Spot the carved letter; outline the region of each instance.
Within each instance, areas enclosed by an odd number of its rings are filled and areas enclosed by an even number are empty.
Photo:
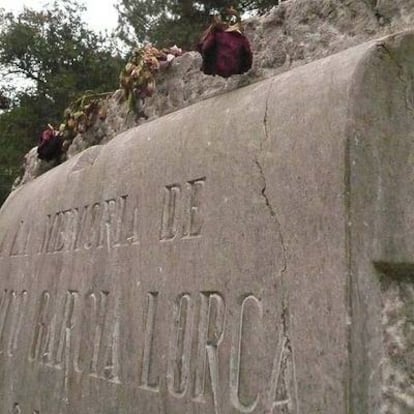
[[[109,292],[102,291],[100,295],[100,302],[98,319],[95,328],[95,333],[94,337],[92,359],[90,372],[92,376],[98,376],[98,362],[101,349],[102,339],[103,333],[103,329],[107,315],[108,309],[108,298]]]
[[[23,255],[27,254],[27,248],[31,232],[31,228],[27,226],[23,220],[20,220],[19,226],[13,239],[10,251],[10,255],[13,256]]]
[[[48,325],[47,331],[45,332],[44,341],[44,346],[42,347],[42,351],[39,359],[48,366],[53,367],[55,366],[54,357],[54,353],[56,334],[57,317],[56,313],[54,313]]]
[[[1,302],[0,303],[0,354],[3,353],[3,343],[4,345],[7,329],[7,323],[9,318],[10,310],[13,301],[15,296],[15,292],[13,291],[4,290]]]
[[[104,362],[105,364],[103,372],[104,378],[112,382],[120,384],[120,354],[119,356],[120,348],[119,346],[120,338],[119,302],[118,299],[114,305],[114,312],[111,325],[108,323],[109,327],[111,328],[108,334],[107,344],[104,357]]]
[[[257,405],[259,398],[258,392],[248,403],[241,401],[240,394],[240,379],[241,367],[242,351],[244,350],[243,341],[245,334],[245,324],[247,324],[246,319],[249,320],[248,316],[253,316],[258,314],[259,318],[255,318],[254,321],[250,320],[250,325],[262,318],[262,309],[261,302],[254,295],[249,295],[242,300],[240,315],[239,328],[233,340],[231,357],[230,362],[230,399],[234,407],[241,412],[246,413],[250,413],[254,411]],[[258,350],[252,349],[249,351],[254,355]],[[248,315],[252,313],[253,309],[249,311],[249,307],[252,308],[256,308],[252,315]]]
[[[54,231],[55,236],[54,237],[54,241],[53,246],[51,250],[53,252],[58,252],[63,250],[65,245],[65,216],[64,212],[58,212],[57,214],[56,223],[56,227]]]
[[[169,392],[177,398],[183,397],[187,390],[189,381],[193,323],[193,307],[191,297],[187,294],[183,294],[178,297],[175,306],[175,314],[176,312],[175,324],[170,346],[170,356],[168,368],[167,380]]]
[[[47,217],[45,228],[42,245],[39,253],[48,253],[52,252],[55,245],[56,235],[56,230],[59,226],[60,216],[59,212],[53,215],[53,216],[49,214]]]
[[[158,377],[152,380],[150,379],[151,369],[152,354],[154,331],[156,314],[158,302],[158,292],[149,292],[147,296],[147,305],[144,343],[144,347],[142,357],[141,388],[151,391],[155,392],[159,392]]]
[[[192,237],[199,236],[201,232],[203,221],[201,213],[201,205],[203,189],[205,184],[205,178],[195,180],[187,182],[187,186],[189,191],[189,199],[188,210],[186,213],[186,221],[184,225],[183,233],[183,237]]]
[[[117,203],[115,199],[112,199],[104,201],[103,206],[102,224],[101,225],[99,237],[99,245],[103,245],[106,243],[108,251],[110,250],[115,242],[114,234],[116,231],[116,221],[117,207]],[[115,227],[115,232],[113,231]]]
[[[18,339],[19,335],[26,309],[27,301],[27,297],[28,295],[26,291],[22,291],[18,296],[15,301],[12,311],[11,322],[11,330],[9,338],[8,347],[8,354],[11,358],[17,348],[18,344]]]
[[[96,374],[97,370],[97,355],[99,354],[99,350],[101,338],[101,330],[99,322],[98,309],[98,300],[95,293],[91,292],[85,296],[85,308],[83,312],[83,319],[81,324],[74,329],[76,329],[74,349],[74,370],[79,373],[86,372]],[[105,306],[106,298],[106,294],[101,301],[101,307]]]
[[[70,209],[65,212],[66,220],[65,232],[66,234],[66,251],[71,251],[75,249],[75,245],[77,236],[78,224],[78,209]]]
[[[86,219],[88,223],[87,228],[86,241],[85,239],[84,248],[88,249],[100,247],[104,246],[100,239],[99,234],[100,236],[100,230],[102,219],[103,211],[102,207],[100,203],[95,203],[89,211],[89,213]]]
[[[60,238],[61,234],[61,228],[63,220],[63,216],[61,212],[57,212],[54,216],[54,217],[50,231],[46,249],[47,254],[48,253],[52,253],[57,251],[56,248],[60,248],[59,244],[61,244]]]
[[[49,333],[49,329],[47,323],[47,313],[49,308],[50,296],[49,291],[43,291],[40,301],[38,314],[37,314],[35,330],[29,359],[32,361],[39,360],[43,354],[43,349],[45,345],[46,339]]]
[[[272,371],[266,405],[268,414],[277,413],[284,410],[289,410],[289,412],[294,412],[297,403],[295,369],[291,346],[288,337],[281,332],[274,359]],[[294,394],[292,399],[292,390]],[[277,408],[277,411],[273,411]]]
[[[4,257],[3,256],[5,252],[6,246],[7,232],[4,232],[1,238],[0,239],[0,257]]]
[[[123,196],[120,201],[122,206],[122,216],[120,234],[121,234],[120,239],[125,241],[126,244],[137,244],[139,241],[138,236],[139,236],[138,232],[139,218],[138,211],[138,203],[133,204],[129,203],[130,205],[127,210],[127,196]],[[128,229],[127,233],[125,235],[125,229]],[[128,219],[123,219],[126,215]]]
[[[57,252],[65,250],[67,251],[73,249],[73,245],[74,243],[76,226],[75,223],[75,211],[71,209],[59,213],[60,218],[56,232],[56,237],[54,251]]]
[[[27,291],[22,291],[18,296],[15,291],[9,291],[5,290],[0,304],[0,354],[7,350],[7,356],[12,357],[17,348],[18,340],[27,301]]]
[[[178,216],[179,210],[178,205],[180,198],[180,194],[181,190],[179,185],[174,184],[164,187],[164,199],[162,216],[160,240],[171,240],[175,238],[177,234],[178,228]]]
[[[52,223],[52,217],[51,215],[47,215],[47,220],[46,218],[45,226],[42,243],[41,242],[40,248],[38,252],[40,254],[46,252],[48,241],[51,235]]]
[[[75,323],[74,318],[75,307],[77,306],[78,298],[78,292],[74,291],[68,291],[65,296],[63,316],[60,328],[55,359],[56,368],[63,369],[66,359],[69,354],[70,350],[70,342],[67,341],[68,336],[70,338],[71,331]]]
[[[210,379],[215,410],[216,414],[219,412],[219,402],[218,398],[219,384],[219,372],[218,349],[224,335],[225,317],[225,301],[219,293],[209,292],[202,292],[200,295],[200,311],[196,370],[195,375],[194,399],[200,401],[204,401],[206,376],[206,365],[209,364]]]
[[[74,222],[75,231],[74,240],[74,250],[78,250],[83,247],[84,243],[84,239],[86,238],[87,232],[86,226],[87,222],[87,219],[89,215],[90,206],[86,205],[81,209],[77,209],[79,208],[74,209],[74,217],[75,215]]]

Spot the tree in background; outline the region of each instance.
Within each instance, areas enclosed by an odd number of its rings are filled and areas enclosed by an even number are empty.
[[[159,47],[169,47],[175,44],[187,50],[193,50],[201,34],[206,28],[210,22],[212,13],[221,11],[228,6],[233,6],[242,13],[248,11],[259,13],[263,13],[271,7],[278,4],[279,0],[201,0],[197,1],[189,0],[119,0],[117,7],[119,15],[118,35],[122,40],[131,45],[148,41]]]
[[[122,66],[122,60],[119,55],[113,55],[114,48],[109,39],[88,29],[80,17],[85,8],[75,0],[58,0],[47,11],[37,11],[25,8],[23,12],[17,16],[0,9],[0,72],[3,78],[3,84],[0,88],[0,95],[8,100],[9,107],[0,112],[0,205],[8,193],[13,181],[19,173],[24,154],[33,146],[37,144],[37,138],[48,123],[59,124],[64,110],[71,100],[88,90],[98,92],[115,90],[118,86],[118,76]],[[25,86],[18,92],[5,83],[5,79],[16,84],[25,82]]]

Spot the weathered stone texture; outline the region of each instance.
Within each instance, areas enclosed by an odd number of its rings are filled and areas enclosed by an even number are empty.
[[[172,67],[158,77],[156,94],[145,102],[145,112],[150,120],[202,100],[286,71],[295,67],[332,54],[376,37],[408,28],[414,26],[414,2],[410,0],[381,0],[375,1],[347,0],[289,0],[282,3],[264,16],[249,19],[246,23],[246,35],[251,41],[254,54],[254,65],[250,72],[241,76],[235,76],[227,80],[217,77],[206,76],[200,72],[201,59],[197,52],[190,52],[175,60]],[[121,102],[120,90],[107,101],[109,115],[105,121],[98,120],[95,126],[85,133],[77,136],[68,151],[69,158],[92,145],[108,142],[119,133],[144,122],[144,118],[136,118],[134,114],[128,113],[127,105]],[[34,152],[27,155],[24,175],[18,184],[23,184],[38,176],[37,160]],[[49,167],[45,166],[41,171]]]
[[[384,277],[383,296],[383,309],[382,320],[384,332],[384,341],[385,355],[382,368],[384,373],[383,380],[383,388],[384,402],[381,413],[385,414],[389,413],[408,414],[414,412],[414,299],[414,282],[411,276],[405,279],[398,275],[388,275]]]
[[[411,412],[410,405],[388,406],[388,402],[383,400],[383,389],[390,385],[387,371],[389,356],[389,338],[384,341],[379,339],[387,328],[378,316],[387,314],[395,286],[413,283],[413,243],[412,232],[414,221],[412,203],[414,199],[412,162],[413,158],[414,127],[413,108],[414,51],[412,36],[396,36],[376,45],[377,52],[364,59],[365,70],[361,70],[352,86],[352,93],[355,97],[355,104],[350,111],[349,137],[347,163],[350,173],[348,182],[352,193],[348,201],[348,215],[351,228],[349,236],[349,257],[351,284],[352,325],[351,346],[353,357],[351,376],[353,383],[352,390],[355,400],[355,405],[362,412],[386,412],[392,414]],[[401,400],[412,398],[412,383],[402,386],[394,395],[400,393]],[[381,292],[387,281],[381,286],[381,276],[395,279],[389,292]],[[411,318],[409,300],[405,308],[406,314],[400,313],[398,319]],[[396,369],[410,370],[410,355],[405,354],[406,362]],[[367,93],[372,96],[372,105],[366,100]],[[405,339],[408,343],[412,341],[409,334]]]
[[[70,413],[227,414],[246,413],[407,414],[412,406],[412,376],[412,321],[414,194],[412,183],[414,151],[413,85],[414,73],[414,32],[409,32],[362,44],[271,78],[201,102],[126,131],[104,145],[92,146],[12,193],[0,211],[0,413]]]

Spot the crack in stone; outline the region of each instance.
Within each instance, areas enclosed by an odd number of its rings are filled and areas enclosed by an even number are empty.
[[[259,172],[262,183],[260,194],[271,217],[276,225],[282,252],[282,265],[277,277],[280,281],[282,290],[282,311],[280,316],[281,328],[281,336],[283,339],[283,343],[290,355],[292,362],[293,378],[295,379],[293,350],[290,337],[289,314],[289,304],[287,287],[284,280],[284,275],[287,270],[287,251],[284,238],[279,220],[275,209],[272,204],[267,192],[267,182],[263,166],[261,160],[263,153],[265,144],[270,142],[270,137],[268,127],[269,105],[270,97],[274,80],[270,84],[268,94],[266,98],[264,115],[263,120],[263,126],[264,138],[260,140],[259,147],[259,151],[254,160],[256,166]],[[296,405],[298,400],[297,395],[297,384],[294,391]],[[296,379],[293,380],[296,384]]]
[[[268,129],[268,112],[270,96],[272,89],[274,81],[274,79],[270,82],[268,94],[267,95],[265,105],[265,110],[263,120],[263,122],[264,140],[260,140],[259,146],[260,150],[261,153],[262,151],[264,142],[268,142],[269,138]]]
[[[258,159],[256,157],[255,162],[255,163],[259,170],[263,183],[263,185],[261,189],[261,194],[264,199],[266,206],[267,207],[269,211],[271,216],[277,221],[276,213],[275,212],[266,193],[267,184],[266,181],[266,177],[265,179],[263,168]]]
[[[287,270],[287,252],[280,222],[277,216],[276,211],[271,202],[267,192],[267,182],[263,166],[260,160],[263,155],[264,147],[265,143],[269,143],[268,119],[269,113],[269,102],[273,84],[273,80],[270,84],[269,91],[266,99],[263,123],[264,138],[260,140],[259,151],[254,160],[262,181],[260,193],[264,201],[265,205],[277,227],[277,230],[282,251],[282,265],[276,278],[280,280],[282,291],[281,290],[282,300],[282,311],[280,316],[281,328],[281,336],[283,339],[283,347],[285,347],[289,353],[292,360],[293,377],[295,379],[293,354],[293,350],[290,338],[289,315],[289,304],[287,287],[284,280],[284,275]],[[297,396],[297,386],[296,384],[294,393],[296,402],[298,401]]]
[[[259,171],[263,184],[261,191],[261,195],[263,198],[266,206],[271,216],[275,221],[277,226],[283,253],[283,265],[281,270],[279,276],[281,276],[286,272],[287,268],[287,256],[285,244],[283,235],[281,229],[281,225],[275,210],[272,205],[266,191],[267,187],[267,183],[263,167],[259,159],[260,156],[263,151],[264,144],[269,141],[268,124],[268,120],[269,102],[273,84],[274,83],[274,79],[270,82],[268,94],[266,98],[264,115],[263,119],[263,123],[264,139],[260,140],[259,147],[259,153],[255,159],[255,163]]]
[[[290,340],[289,335],[289,311],[288,304],[286,298],[284,298],[282,305],[282,312],[281,316],[282,322],[282,328],[283,336],[288,340],[287,344],[290,350],[291,350]]]
[[[266,192],[267,184],[266,179],[263,168],[257,157],[256,157],[255,163],[260,173],[261,178],[263,183],[261,190],[261,195],[263,198],[266,206],[269,211],[270,215],[274,220],[278,228],[278,231],[283,254],[283,264],[282,268],[280,272],[280,277],[286,272],[287,268],[287,257],[286,248],[283,235],[281,229],[281,225],[276,213],[274,209]]]

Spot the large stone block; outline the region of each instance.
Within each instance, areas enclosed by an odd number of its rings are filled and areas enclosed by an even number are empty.
[[[0,212],[0,413],[100,413],[192,413],[341,414],[413,413],[413,286],[414,262],[412,166],[414,134],[414,33],[407,32],[362,45],[245,88],[200,103],[124,133],[106,145],[91,148],[12,193]]]

